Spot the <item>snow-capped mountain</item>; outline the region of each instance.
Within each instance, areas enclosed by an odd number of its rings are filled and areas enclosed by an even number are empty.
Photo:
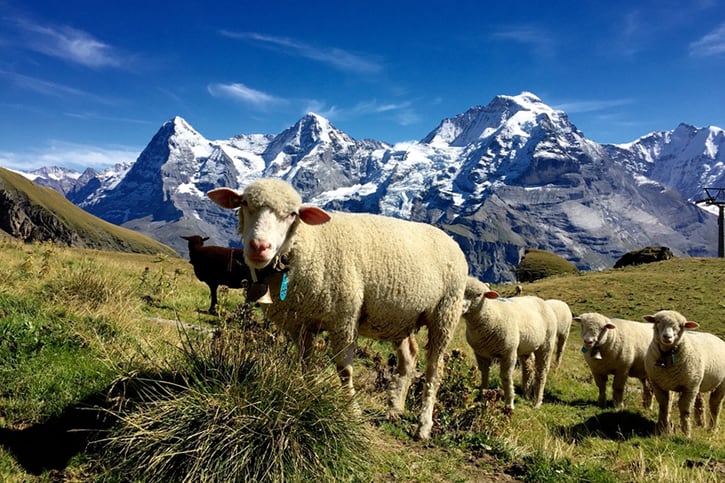
[[[514,270],[525,248],[539,248],[555,252],[585,269],[609,268],[625,252],[648,245],[667,245],[676,255],[714,256],[717,244],[716,217],[693,205],[692,200],[702,198],[704,186],[725,185],[723,165],[723,130],[716,128],[699,129],[682,124],[671,132],[652,133],[626,145],[601,145],[585,138],[562,111],[553,110],[533,94],[525,92],[517,96],[498,96],[485,106],[478,106],[444,121],[420,141],[391,146],[374,140],[355,140],[318,115],[310,113],[279,135],[240,135],[228,140],[209,141],[178,116],[163,125],[133,165],[113,183],[86,191],[81,181],[72,193],[89,193],[72,201],[102,219],[144,232],[185,254],[186,246],[179,236],[197,233],[210,236],[215,244],[239,245],[234,214],[219,208],[205,197],[207,190],[221,186],[242,187],[257,177],[274,176],[288,180],[301,192],[305,200],[333,210],[366,211],[435,224],[451,234],[465,250],[473,274],[491,282],[514,280]]]

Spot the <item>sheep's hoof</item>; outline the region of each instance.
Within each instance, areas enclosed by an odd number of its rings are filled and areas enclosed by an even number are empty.
[[[416,439],[421,440],[428,440],[430,437],[432,426],[433,425],[420,425],[416,433]]]
[[[389,421],[396,421],[400,420],[402,413],[401,411],[395,408],[390,408],[387,412],[386,416]]]

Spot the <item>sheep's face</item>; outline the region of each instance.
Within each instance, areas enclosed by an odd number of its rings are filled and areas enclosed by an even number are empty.
[[[675,311],[668,310],[664,310],[652,315],[648,315],[644,317],[645,321],[650,322],[654,324],[654,338],[663,350],[668,350],[676,346],[679,342],[686,329],[694,329],[700,326],[695,322],[689,321],[681,314]]]
[[[270,264],[277,256],[285,253],[290,249],[295,231],[299,221],[313,225],[327,222],[331,217],[323,210],[316,207],[302,205],[300,195],[287,183],[280,179],[259,179],[248,186],[242,193],[226,188],[215,189],[206,194],[215,202],[224,208],[238,208],[239,222],[239,229],[244,247],[245,262],[253,269],[261,269]]]
[[[498,297],[498,293],[489,289],[487,284],[484,283],[473,277],[469,276],[464,294],[463,309],[462,313],[465,315],[466,313],[479,311],[485,299],[489,298],[493,299]]]
[[[613,330],[617,327],[609,318],[597,313],[585,313],[573,318],[573,320],[581,325],[581,332],[583,344],[587,349],[591,349],[596,346],[601,345],[606,339],[609,330]]]

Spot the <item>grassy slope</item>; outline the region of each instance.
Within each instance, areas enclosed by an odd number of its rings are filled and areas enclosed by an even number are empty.
[[[160,253],[171,255],[175,253],[171,248],[146,236],[134,231],[111,224],[94,216],[75,206],[59,193],[53,189],[37,185],[23,176],[0,167],[0,178],[3,182],[6,190],[13,190],[17,193],[24,194],[32,205],[39,206],[49,211],[64,225],[70,230],[77,232],[82,240],[90,247],[100,249],[126,251],[140,253]]]
[[[112,361],[130,361],[143,365],[140,349],[146,357],[164,357],[165,351],[174,350],[177,333],[174,326],[151,319],[178,319],[199,325],[213,325],[242,301],[240,291],[221,292],[221,316],[212,318],[196,310],[208,306],[208,288],[194,279],[190,264],[178,258],[61,248],[50,245],[25,245],[0,239],[0,265],[6,267],[0,286],[0,326],[5,335],[0,348],[15,356],[0,361],[0,480],[33,481],[16,443],[19,436],[32,437],[34,428],[90,395],[103,391],[115,376]],[[597,392],[579,352],[580,343],[578,327],[573,327],[561,369],[550,376],[544,407],[537,411],[518,396],[516,410],[502,437],[508,456],[497,460],[488,449],[474,452],[447,442],[445,434],[437,433],[429,444],[410,440],[415,414],[411,414],[398,423],[374,426],[375,446],[384,461],[370,479],[389,481],[462,481],[511,480],[502,470],[509,470],[534,455],[545,455],[538,476],[529,470],[527,478],[556,482],[575,468],[594,468],[597,473],[624,481],[717,481],[725,476],[725,436],[725,428],[714,436],[697,428],[689,441],[677,436],[652,436],[656,410],[641,410],[638,384],[628,384],[623,414],[595,406]],[[674,308],[700,323],[704,330],[725,336],[725,259],[677,259],[638,267],[548,279],[523,286],[525,293],[560,298],[570,303],[574,312],[597,311],[610,315],[635,319],[663,308]],[[374,376],[360,358],[356,366],[356,381],[365,413],[381,414],[384,407],[384,394],[372,390]],[[80,455],[71,456],[64,471],[65,478],[89,480],[87,461]],[[452,346],[467,353],[470,366],[474,365],[461,323]],[[389,347],[361,341],[361,346],[389,352]],[[40,480],[51,479],[46,468]],[[497,287],[506,294],[512,287]],[[491,376],[497,381],[496,367]]]

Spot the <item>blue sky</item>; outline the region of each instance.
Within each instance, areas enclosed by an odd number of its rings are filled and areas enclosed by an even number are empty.
[[[164,122],[179,114],[208,139],[225,139],[241,133],[277,134],[312,110],[357,139],[371,138],[392,143],[420,139],[446,118],[487,103],[498,94],[514,95],[530,90],[553,108],[563,109],[586,136],[601,143],[626,143],[653,131],[674,129],[681,121],[697,126],[725,126],[725,4],[719,0],[491,2],[481,1],[255,1],[78,1],[0,0],[0,166],[26,170],[49,165],[102,168],[118,161],[133,161]]]

